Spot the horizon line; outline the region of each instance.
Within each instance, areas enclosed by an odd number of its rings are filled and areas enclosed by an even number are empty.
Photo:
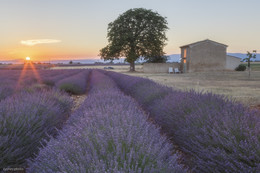
[[[55,58],[43,58],[46,60],[31,60],[36,62],[49,61],[59,61],[59,60],[63,61],[68,60],[73,60],[71,61],[76,60],[76,61],[79,60],[101,60],[103,59],[96,57],[92,57],[94,58],[75,58],[77,59],[70,58],[72,59],[66,58],[61,58],[63,59]],[[23,61],[26,59],[24,58],[25,59],[19,58],[21,59],[14,59],[0,60],[0,62],[11,61]],[[227,52],[227,54],[245,54],[245,55],[248,53],[234,52]],[[175,53],[171,54],[166,54],[166,56],[177,55],[181,55],[181,53]],[[255,53],[258,55],[260,54],[260,53]],[[120,59],[124,58],[123,56],[122,58],[118,58]],[[37,59],[39,59],[38,57]]]

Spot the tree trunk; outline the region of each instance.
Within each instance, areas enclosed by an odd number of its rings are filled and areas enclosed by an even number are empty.
[[[249,67],[249,79],[251,75],[251,67]]]
[[[130,63],[130,71],[135,71],[135,62],[134,61]]]
[[[249,58],[248,62],[248,66],[249,78],[250,78],[251,73],[250,60]]]

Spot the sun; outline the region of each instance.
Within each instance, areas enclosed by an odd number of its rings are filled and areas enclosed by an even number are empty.
[[[31,58],[30,57],[26,57],[26,60],[29,61],[30,61]]]

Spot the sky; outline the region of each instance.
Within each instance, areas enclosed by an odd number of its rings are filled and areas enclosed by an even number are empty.
[[[258,50],[260,52],[260,0],[153,0],[68,0],[0,0],[0,61],[24,59],[29,56],[33,61],[40,61],[66,59],[98,59],[99,50],[107,45],[107,28],[109,23],[114,21],[119,15],[132,8],[144,8],[154,10],[167,19],[169,29],[166,34],[168,39],[167,44],[164,50],[167,55],[180,53],[180,46],[202,40],[209,39],[228,45],[227,51],[231,53],[246,53],[246,51]]]

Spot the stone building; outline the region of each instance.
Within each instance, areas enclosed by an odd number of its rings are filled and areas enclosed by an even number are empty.
[[[226,69],[229,70],[235,70],[236,66],[237,68],[240,63],[241,65],[241,58],[235,57],[236,56],[227,55],[226,58]]]
[[[182,46],[180,47],[181,49],[181,63],[180,68],[183,73],[187,72],[206,71],[210,71],[225,70],[226,68],[227,49],[227,45],[220,43],[207,39],[202,41],[201,41]]]

